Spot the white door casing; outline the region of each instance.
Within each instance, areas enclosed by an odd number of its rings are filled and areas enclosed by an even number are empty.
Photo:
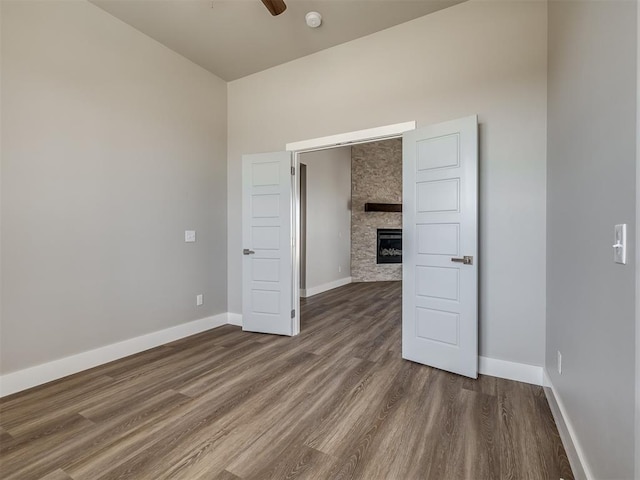
[[[478,353],[478,140],[477,116],[472,116],[419,129],[403,134],[403,298],[402,351],[403,358],[477,379]],[[461,263],[465,256],[472,257],[472,264]]]
[[[257,332],[286,335],[293,335],[292,320],[293,303],[292,298],[292,195],[291,152],[277,152],[273,153],[243,155],[243,203],[242,207],[243,227],[243,245],[238,247],[238,253],[243,255],[243,330]]]

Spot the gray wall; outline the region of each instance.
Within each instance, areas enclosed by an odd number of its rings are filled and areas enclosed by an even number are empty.
[[[228,196],[229,292],[229,311],[241,313],[241,253],[235,246],[241,244],[241,154],[284,150],[286,143],[413,120],[422,126],[478,113],[480,124],[480,311],[479,352],[485,356],[533,365],[544,365],[545,312],[546,150],[547,5],[541,1],[493,2],[471,0],[380,32],[229,83],[228,88]]]
[[[636,358],[635,385],[636,389],[635,402],[635,468],[636,478],[640,478],[640,255],[636,255],[635,263],[636,275],[636,299],[635,303],[636,329],[636,335],[635,354]],[[636,57],[636,166],[636,224],[635,241],[636,249],[640,242],[640,134],[640,28],[640,2],[638,2],[636,28],[637,32]]]
[[[2,1],[2,107],[1,218],[2,306],[1,373],[7,373],[226,311],[226,83],[89,3],[80,1]],[[196,244],[184,244],[184,229],[197,230]],[[196,309],[195,296],[204,293],[205,305]]]
[[[631,479],[634,473],[634,395],[635,381],[634,292],[636,101],[636,3],[628,1],[585,2],[551,1],[549,7],[547,234],[547,337],[546,367],[576,433],[579,445],[587,457],[587,466],[598,479]],[[627,266],[612,263],[613,225],[627,222],[630,250]],[[557,374],[556,353],[559,349],[563,356],[563,375]]]
[[[350,277],[350,251],[351,239],[350,235],[351,211],[351,147],[343,147],[302,154],[299,161],[307,165],[307,223],[306,256],[306,291],[343,279]]]

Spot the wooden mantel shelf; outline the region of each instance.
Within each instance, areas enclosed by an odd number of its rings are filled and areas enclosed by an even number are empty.
[[[402,212],[402,203],[365,203],[364,212]]]

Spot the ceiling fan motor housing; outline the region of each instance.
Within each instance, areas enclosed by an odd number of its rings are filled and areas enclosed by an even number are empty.
[[[287,8],[286,4],[285,4],[284,0],[262,0],[262,2],[273,16],[277,16],[284,12]]]

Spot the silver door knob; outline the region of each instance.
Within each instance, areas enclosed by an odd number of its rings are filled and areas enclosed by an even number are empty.
[[[472,265],[473,263],[473,256],[465,256],[461,258],[455,257],[451,258],[451,261],[454,262],[462,263],[465,265]]]
[[[246,249],[243,249],[243,255],[248,255],[255,254],[255,251],[248,249],[244,248]]]

